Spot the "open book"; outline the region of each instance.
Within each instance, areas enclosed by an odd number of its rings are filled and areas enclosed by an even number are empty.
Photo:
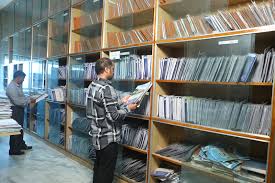
[[[35,103],[37,103],[42,100],[43,100],[48,97],[48,94],[44,93],[42,94],[32,95],[31,98],[35,99]]]
[[[151,88],[152,84],[153,83],[150,82],[140,85],[137,86],[133,93],[131,93],[129,98],[127,104],[132,104],[137,103],[135,104],[140,104],[140,103],[146,94],[149,89]]]

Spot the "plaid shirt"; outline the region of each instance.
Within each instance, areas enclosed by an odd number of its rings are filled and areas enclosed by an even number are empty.
[[[96,150],[100,150],[104,148],[112,142],[120,142],[121,136],[121,124],[125,117],[128,112],[130,112],[126,105],[123,105],[116,91],[112,86],[109,80],[98,79],[98,80],[92,82],[88,88],[86,112],[87,118],[91,120],[91,130],[89,134],[92,136],[93,147],[94,146]]]

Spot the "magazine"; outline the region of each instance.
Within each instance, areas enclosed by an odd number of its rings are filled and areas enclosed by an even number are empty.
[[[152,83],[150,82],[140,85],[138,85],[134,91],[134,92],[131,93],[129,98],[127,104],[140,104],[140,103],[146,94],[150,89],[152,85]]]

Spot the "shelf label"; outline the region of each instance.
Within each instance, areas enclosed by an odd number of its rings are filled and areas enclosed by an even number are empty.
[[[120,51],[113,51],[111,52],[110,53],[110,59],[114,60],[119,59],[120,59]]]
[[[123,56],[130,55],[130,52],[121,52],[120,55]]]
[[[238,44],[238,40],[229,40],[225,41],[220,41],[219,40],[218,45],[223,45],[234,44]]]

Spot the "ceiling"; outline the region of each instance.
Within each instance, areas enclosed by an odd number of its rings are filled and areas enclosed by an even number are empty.
[[[0,9],[1,9],[14,0],[0,0]]]

